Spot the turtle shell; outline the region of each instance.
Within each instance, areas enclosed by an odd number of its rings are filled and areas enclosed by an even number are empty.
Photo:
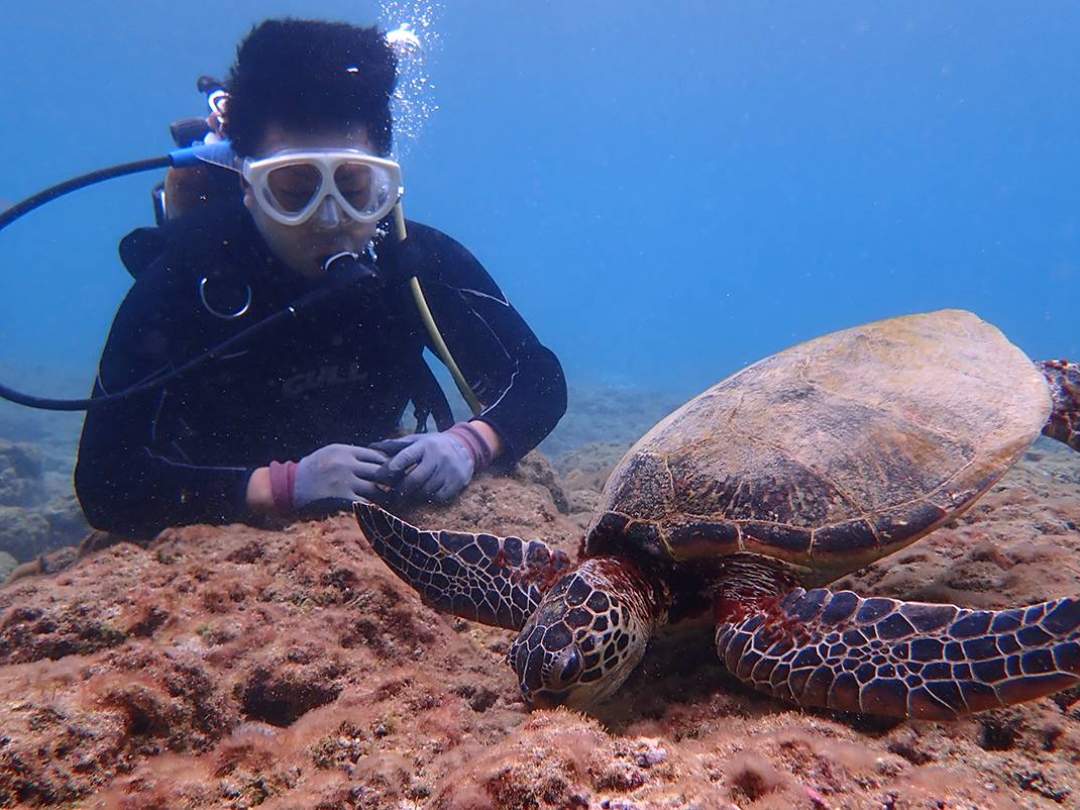
[[[966,311],[945,310],[884,320],[834,333],[792,347],[754,364],[711,387],[659,422],[627,452],[607,480],[602,509],[590,527],[585,550],[594,555],[629,546],[647,555],[683,562],[749,552],[786,561],[811,585],[826,582],[905,546],[966,509],[1007,471],[1043,429],[1051,409],[1050,390],[1037,367],[996,328]]]

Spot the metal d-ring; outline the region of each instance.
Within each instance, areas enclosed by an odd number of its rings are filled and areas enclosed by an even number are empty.
[[[231,313],[219,311],[211,306],[206,296],[205,289],[209,278],[204,276],[199,283],[199,295],[202,303],[206,310],[216,317],[225,320],[234,320],[240,318],[248,312],[252,302],[252,290],[250,285],[245,285],[247,291],[245,303],[237,310]]]

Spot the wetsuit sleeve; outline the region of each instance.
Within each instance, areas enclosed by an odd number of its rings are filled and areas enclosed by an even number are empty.
[[[423,266],[415,268],[439,328],[458,366],[484,407],[478,418],[490,425],[502,439],[504,447],[499,466],[511,466],[550,433],[565,412],[567,400],[566,384],[561,364],[553,352],[543,345],[479,262],[467,249],[443,233],[414,223],[410,227],[410,239],[416,236],[425,249]]]
[[[251,470],[243,467],[213,467],[185,464],[177,453],[169,453],[158,440],[159,421],[169,398],[179,395],[169,385],[88,410],[83,428],[75,473],[75,489],[89,523],[100,529],[138,537],[152,536],[167,526],[201,522],[224,523],[242,519],[246,514],[246,489]],[[171,371],[176,348],[169,316],[156,302],[174,300],[177,292],[164,285],[139,281],[131,290],[116,315],[101,360],[93,392],[95,398]]]

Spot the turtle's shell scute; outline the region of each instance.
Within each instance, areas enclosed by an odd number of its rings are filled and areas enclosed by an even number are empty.
[[[1052,406],[1046,381],[1032,362],[994,327],[968,312],[947,310],[881,321],[831,334],[790,348],[741,371],[705,391],[656,425],[625,455],[608,479],[602,511],[589,532],[588,551],[597,553],[626,542],[645,553],[681,561],[748,551],[784,560],[805,571],[809,582],[834,578],[903,547],[963,510],[1005,473],[1043,429]]]

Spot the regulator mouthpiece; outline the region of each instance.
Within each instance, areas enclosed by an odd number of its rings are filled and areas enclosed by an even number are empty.
[[[323,263],[323,269],[335,282],[346,286],[357,283],[370,278],[374,278],[376,274],[374,268],[358,254],[348,251],[344,251],[326,258]]]

